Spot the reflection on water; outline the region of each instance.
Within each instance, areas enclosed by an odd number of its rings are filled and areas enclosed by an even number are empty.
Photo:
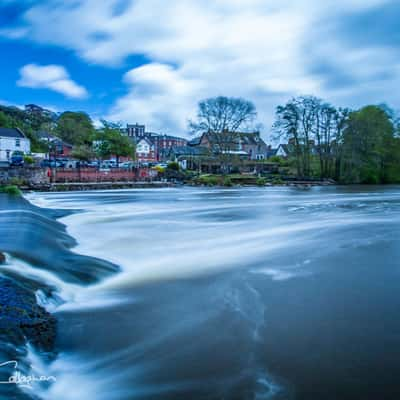
[[[202,189],[194,188],[79,193],[33,194],[28,197],[37,206],[74,211],[61,220],[78,243],[73,252],[97,259],[74,256],[72,273],[65,264],[68,254],[61,257],[64,275],[51,268],[41,271],[38,264],[26,265],[26,271],[57,287],[64,302],[53,305],[60,322],[58,347],[61,355],[51,364],[45,366],[33,361],[33,367],[57,377],[57,382],[49,387],[35,389],[41,399],[292,399],[398,399],[400,394],[397,378],[400,367],[399,277],[400,187],[370,188],[351,187],[302,190],[285,188],[241,189]],[[44,265],[57,265],[61,239],[49,240],[45,234],[55,228],[46,225],[36,239],[46,252]],[[16,270],[30,260],[20,248],[10,268]],[[82,277],[98,276],[76,283],[76,266],[80,267]],[[110,274],[115,267],[121,267],[121,272]]]

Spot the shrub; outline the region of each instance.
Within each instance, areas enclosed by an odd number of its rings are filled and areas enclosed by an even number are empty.
[[[267,182],[268,181],[264,178],[261,177],[256,180],[256,185],[261,186],[265,186]]]
[[[31,165],[35,163],[35,161],[33,157],[31,156],[25,155],[24,158],[24,163],[29,164],[27,165]]]
[[[17,186],[12,185],[9,185],[5,186],[0,186],[0,193],[3,193],[14,196],[20,196],[21,194],[21,192]]]
[[[223,180],[223,183],[222,181],[223,186],[228,187],[234,186],[233,185],[232,181],[229,177],[225,177]]]
[[[175,171],[179,171],[180,169],[179,163],[175,162],[172,162],[168,164],[167,169],[170,170]]]
[[[212,175],[201,175],[201,176],[197,178],[197,183],[209,186],[215,186],[219,184],[219,181],[217,177]]]
[[[17,187],[21,186],[25,184],[25,180],[21,178],[15,177],[14,177],[10,179],[10,185],[13,186],[17,186]]]
[[[279,156],[278,156],[274,155],[276,156],[272,156],[267,160],[271,162],[280,164],[283,163],[283,159]]]
[[[278,178],[274,178],[273,180],[273,184],[278,185],[280,185],[284,183],[282,179]]]

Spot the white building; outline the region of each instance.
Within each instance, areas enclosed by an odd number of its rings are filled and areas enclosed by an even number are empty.
[[[14,151],[19,151],[25,154],[30,154],[30,141],[20,129],[16,128],[0,128],[0,162],[8,162]]]

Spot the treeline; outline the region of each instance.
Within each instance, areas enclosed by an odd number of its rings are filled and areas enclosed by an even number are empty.
[[[289,156],[289,161],[295,170],[297,177],[311,177],[330,178],[343,183],[400,183],[400,147],[399,124],[393,111],[384,105],[378,106],[370,105],[355,111],[345,108],[337,108],[314,96],[303,96],[292,99],[283,106],[277,107],[274,130],[278,137],[288,142]]]
[[[120,157],[127,156],[134,158],[135,154],[134,144],[125,136],[121,135],[121,125],[103,120],[101,128],[95,128],[94,124],[89,115],[83,112],[74,112],[68,111],[61,113],[55,113],[36,105],[27,105],[23,110],[16,107],[8,107],[0,105],[0,127],[19,128],[28,136],[31,141],[31,146],[32,152],[51,152],[51,141],[46,139],[46,134],[49,137],[56,137],[73,146],[73,157],[80,160],[89,160],[95,158],[106,158],[112,156]]]

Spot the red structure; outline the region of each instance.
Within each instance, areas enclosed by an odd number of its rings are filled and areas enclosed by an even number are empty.
[[[92,168],[83,168],[79,169],[57,169],[55,173],[55,180],[57,183],[80,182],[121,182],[144,181],[149,181],[157,178],[157,171],[149,168],[139,168],[131,170],[114,168],[109,170],[100,170]]]

